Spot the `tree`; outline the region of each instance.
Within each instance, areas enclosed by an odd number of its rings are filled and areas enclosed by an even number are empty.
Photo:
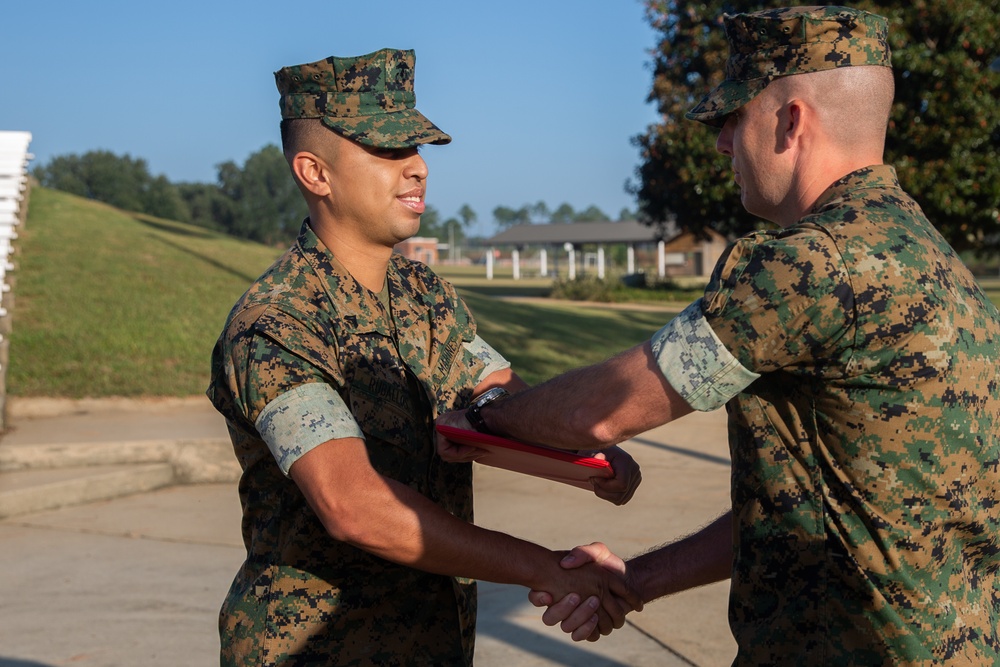
[[[620,210],[617,220],[620,222],[627,221],[633,221],[638,219],[636,215],[633,211],[626,207],[625,207]]]
[[[467,204],[463,204],[458,213],[462,226],[467,229],[468,228],[477,221],[477,213]]]
[[[576,216],[576,213],[573,207],[568,203],[563,202],[550,216],[550,222],[555,223],[568,223],[573,222]]]
[[[584,210],[577,213],[574,217],[574,222],[595,222],[610,221],[610,219],[601,209],[594,205],[592,205]]]
[[[523,206],[519,209],[514,209],[504,206],[498,206],[493,211],[494,220],[498,227],[502,229],[519,224],[531,224],[531,219],[530,212],[527,206]]]
[[[217,166],[219,188],[222,194],[232,201],[232,217],[225,222],[227,232],[235,236],[269,244],[285,243],[296,237],[302,221],[308,213],[306,204],[294,181],[283,154],[277,146],[270,144],[248,157],[242,169],[230,160]]]
[[[458,218],[452,217],[445,221],[444,226],[447,235],[449,252],[448,258],[452,261],[461,258],[461,249],[459,246],[466,240],[466,232],[477,219],[477,215],[473,209],[467,204],[463,204],[457,212]]]
[[[547,205],[544,201],[540,200],[534,204],[526,206],[531,223],[540,224],[549,222],[551,215],[551,213]]]
[[[42,185],[106,203],[124,210],[149,214],[170,219],[185,220],[188,216],[186,207],[173,185],[162,175],[154,178],[150,173],[146,161],[126,155],[119,156],[105,150],[95,150],[79,156],[75,154],[54,157],[46,164],[36,168],[33,173]]]
[[[234,213],[234,202],[222,192],[218,185],[205,183],[181,183],[176,186],[180,196],[185,202],[188,212],[188,221],[193,224],[218,231],[225,231],[233,227]]]
[[[897,93],[886,147],[886,161],[896,166],[902,185],[919,201],[929,217],[958,250],[973,248],[986,252],[1000,252],[1000,109],[1000,74],[988,69],[1000,34],[997,18],[1000,0],[891,0],[882,2],[859,2],[852,5],[888,17]],[[683,117],[721,78],[728,51],[722,27],[722,13],[750,12],[785,3],[711,0],[695,4],[666,0],[646,0],[646,17],[663,38],[654,50],[654,81],[649,100],[657,102],[662,121],[633,139],[640,152],[640,164],[628,189],[637,197],[644,219],[660,221],[675,213],[679,226],[700,233],[709,225],[721,232],[741,234],[762,223],[743,210],[728,160],[713,148],[718,131]]]
[[[165,176],[159,175],[150,181],[145,193],[143,206],[144,212],[162,218],[181,221],[187,221],[191,218],[188,209],[176,186],[171,183]]]

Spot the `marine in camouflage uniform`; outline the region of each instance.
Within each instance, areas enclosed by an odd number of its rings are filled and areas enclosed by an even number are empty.
[[[472,464],[447,462],[435,448],[433,421],[441,413],[467,407],[476,390],[498,385],[525,388],[506,361],[477,335],[475,322],[454,288],[423,265],[393,253],[390,238],[415,231],[423,205],[426,167],[415,146],[451,140],[413,107],[414,52],[386,50],[355,58],[333,58],[276,72],[283,120],[307,125],[283,126],[284,150],[311,210],[294,245],[261,276],[235,305],[213,352],[209,398],[226,419],[242,473],[240,488],[246,556],[220,611],[221,656],[223,665],[472,665],[476,608],[475,582],[458,574],[522,584],[544,581],[566,593],[579,583],[589,590],[615,590],[609,574],[596,567],[580,582],[565,578],[555,551],[473,526]],[[609,496],[632,475],[617,465],[623,476],[607,482]],[[620,628],[625,613],[604,615]]]
[[[845,173],[780,230],[755,232],[736,241],[718,263],[704,295],[653,336],[645,355],[638,348],[629,358],[654,362],[684,405],[665,397],[667,420],[690,411],[727,407],[732,464],[732,555],[730,621],[738,646],[738,665],[1000,665],[1000,499],[1000,315],[955,253],[900,186],[893,167],[877,163]],[[841,7],[804,7],[724,17],[731,52],[724,81],[687,115],[717,128],[779,77],[850,67],[890,67],[886,20],[880,16]],[[560,400],[542,387],[482,412],[489,427],[518,436],[520,425],[537,431],[539,420],[523,406]],[[687,547],[670,545],[628,562],[633,571],[670,568]],[[736,124],[757,122],[766,142],[775,143],[773,105],[757,120],[735,119]],[[610,386],[615,376],[599,367],[573,380],[593,386]],[[712,528],[697,534],[691,544],[706,544]],[[736,168],[748,169],[746,156],[735,152]],[[619,376],[630,367],[619,361]]]
[[[750,664],[996,664],[1000,658],[1000,505],[994,496],[1000,484],[1000,316],[966,267],[899,184],[891,166],[878,165],[851,172],[832,185],[797,224],[778,232],[760,232],[740,239],[719,262],[705,296],[662,334],[661,366],[670,383],[697,409],[713,409],[729,398],[735,550],[730,615],[742,662]],[[717,126],[777,77],[841,67],[890,66],[887,22],[880,16],[839,6],[772,10],[725,19],[730,50],[725,79],[688,117]],[[692,357],[713,362],[693,372],[673,363],[681,336]],[[712,376],[726,361],[746,375],[732,384]]]
[[[704,295],[655,336],[653,345],[667,381],[698,411],[726,406],[729,416],[735,546],[729,619],[740,650],[737,664],[995,664],[998,657],[1000,519],[997,430],[1000,426],[1000,318],[967,269],[897,182],[893,168],[883,165],[857,171],[836,182],[799,224],[778,232],[759,232],[740,239],[720,262]]]
[[[430,574],[386,561],[331,537],[288,475],[290,465],[311,447],[331,438],[362,437],[376,472],[408,485],[466,522],[473,519],[471,464],[446,464],[433,454],[432,421],[439,412],[466,406],[474,388],[486,375],[510,365],[477,337],[474,320],[453,288],[423,265],[394,254],[387,269],[384,294],[376,295],[357,282],[316,235],[307,219],[295,244],[254,284],[234,307],[213,354],[211,399],[226,419],[243,472],[240,487],[247,558],[234,581],[220,615],[223,663],[243,665],[328,664],[472,664],[477,593],[471,580]],[[384,51],[356,59],[334,58],[277,72],[283,118],[328,118],[327,112],[344,114],[337,129],[364,144],[395,147],[444,142],[450,139],[413,110],[413,52]],[[372,113],[365,105],[388,109],[388,114]],[[365,92],[385,87],[384,96]],[[419,595],[400,595],[399,591],[419,591]]]
[[[296,244],[253,286],[234,308],[213,357],[213,384],[209,395],[225,416],[243,472],[240,485],[244,541],[249,552],[222,609],[220,624],[226,663],[272,665],[308,663],[337,664],[470,664],[472,657],[476,599],[474,582],[432,574],[397,565],[330,537],[287,472],[300,447],[319,437],[357,435],[364,438],[373,467],[382,475],[401,481],[465,521],[473,520],[471,464],[446,464],[433,454],[432,419],[440,412],[466,406],[477,383],[503,361],[477,340],[474,321],[452,288],[425,267],[394,254],[387,277],[388,303],[384,303],[347,274],[306,224]],[[326,424],[310,422],[334,420],[339,404],[329,393],[330,386],[350,409],[353,420]],[[288,444],[277,463],[265,440]],[[399,595],[399,591],[420,591],[420,596]]]

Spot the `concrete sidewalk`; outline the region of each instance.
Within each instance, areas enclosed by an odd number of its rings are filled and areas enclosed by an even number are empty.
[[[243,555],[235,467],[224,423],[204,398],[170,401],[12,402],[8,429],[0,441],[0,569],[0,667],[217,665],[216,613]],[[724,413],[694,414],[638,437],[625,446],[641,464],[644,481],[633,501],[617,508],[579,489],[485,467],[476,468],[476,522],[560,550],[599,539],[626,556],[695,530],[717,516],[728,503],[729,472]],[[726,623],[727,584],[717,584],[663,599],[630,616],[626,626],[596,643],[573,643],[559,629],[543,626],[521,587],[481,584],[476,664],[482,667],[578,665],[611,666],[728,665],[736,651]]]

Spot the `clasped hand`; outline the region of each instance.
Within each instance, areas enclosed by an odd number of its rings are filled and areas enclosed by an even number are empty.
[[[560,628],[571,636],[574,641],[595,641],[624,625],[625,615],[631,611],[641,611],[643,605],[642,596],[635,582],[631,580],[625,562],[613,553],[601,542],[575,548],[563,557],[560,563],[561,567],[573,570],[597,566],[615,576],[616,584],[612,587],[610,596],[584,595],[577,591],[564,595],[552,591],[532,590],[527,597],[535,607],[548,607],[542,616],[543,623],[550,626],[560,624]]]

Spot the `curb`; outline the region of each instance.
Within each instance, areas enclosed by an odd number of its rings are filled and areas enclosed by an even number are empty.
[[[236,482],[242,470],[233,456],[231,442],[220,438],[181,440],[155,440],[135,442],[34,445],[7,446],[0,449],[0,472],[4,474],[6,490],[0,491],[0,518],[41,511],[146,492],[172,485]],[[50,479],[52,475],[63,477],[54,481]]]
[[[86,466],[136,464],[172,461],[183,453],[189,459],[192,451],[206,464],[227,464],[238,465],[232,454],[230,441],[222,438],[143,440],[132,442],[10,445],[0,447],[0,472],[12,472],[28,470],[55,469]]]
[[[152,397],[138,398],[116,397],[71,399],[67,398],[27,397],[8,396],[6,400],[7,419],[12,422],[24,419],[47,418],[94,412],[156,412],[205,406],[210,404],[208,398],[204,396],[174,397]]]
[[[174,484],[174,469],[170,464],[160,463],[141,466],[130,466],[126,469],[87,475],[83,474],[73,479],[35,485],[24,488],[0,492],[0,520],[23,514],[48,510],[150,491]]]

